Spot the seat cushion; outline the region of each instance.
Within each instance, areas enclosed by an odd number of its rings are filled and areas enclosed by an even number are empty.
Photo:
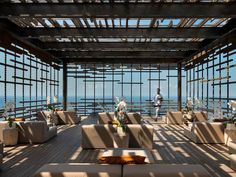
[[[140,164],[136,164],[134,165],[124,165],[123,168],[123,177],[183,177],[209,177],[211,176],[207,171],[205,168],[200,165],[185,165],[179,164],[175,165],[169,164],[146,164],[138,165]]]
[[[100,163],[115,164],[144,164],[145,162],[145,158],[144,156],[136,155],[125,155],[123,156],[108,156],[100,157],[99,160]]]
[[[236,154],[236,141],[230,141],[229,144],[229,153],[234,154]]]
[[[82,177],[121,177],[121,173],[122,167],[121,165],[95,164],[85,163],[63,163],[59,164],[47,164],[43,166],[35,173],[34,177]]]
[[[174,111],[170,112],[171,111],[167,112],[167,119],[166,123],[169,124],[177,124],[182,125],[183,123],[183,115],[181,111],[172,112]]]

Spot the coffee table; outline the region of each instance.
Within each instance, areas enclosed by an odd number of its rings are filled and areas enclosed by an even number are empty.
[[[128,149],[120,148],[113,148],[111,149],[106,149],[101,156],[103,157],[112,156],[122,156],[131,155],[129,156],[136,155],[144,156],[146,157],[145,159],[145,163],[149,163],[150,164],[155,163],[152,153],[148,150],[147,149],[135,148],[126,148]]]

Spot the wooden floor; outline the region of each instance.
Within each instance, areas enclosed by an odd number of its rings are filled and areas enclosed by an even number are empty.
[[[80,125],[74,126],[63,126],[59,127],[58,136],[47,142],[48,143],[33,145],[20,145],[12,147],[5,147],[4,149],[5,155],[1,171],[0,176],[5,177],[31,177],[38,168],[47,163],[63,163],[68,162],[72,163],[85,162],[96,162],[101,151],[97,150],[82,150],[80,147]],[[212,176],[217,177],[223,177],[236,176],[236,173],[229,167],[228,150],[227,146],[216,144],[212,145],[208,144],[198,145],[189,141],[183,134],[183,128],[180,126],[168,126],[159,122],[155,122],[149,118],[145,118],[146,123],[153,124],[155,128],[154,147],[152,151],[156,163],[165,164],[201,164],[207,169]],[[82,124],[87,124],[92,121],[92,117],[83,119]]]

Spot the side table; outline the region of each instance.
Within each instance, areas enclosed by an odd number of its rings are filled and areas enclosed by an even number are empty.
[[[122,134],[114,133],[113,136],[113,144],[114,148],[128,148],[129,146],[129,134],[127,133]]]
[[[16,128],[5,128],[7,129],[3,129],[3,143],[7,146],[12,146],[17,144],[18,138],[18,129]]]
[[[6,121],[0,121],[0,141],[2,141],[6,146],[11,145],[16,145],[18,140],[18,128],[16,128],[16,124],[17,123],[13,122],[12,127],[9,127],[9,123]]]

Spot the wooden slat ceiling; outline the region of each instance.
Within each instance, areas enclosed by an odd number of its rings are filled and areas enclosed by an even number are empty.
[[[8,19],[19,27],[18,29],[10,29],[22,37],[27,39],[44,50],[46,50],[61,60],[81,61],[81,59],[89,61],[103,61],[105,57],[112,62],[113,59],[121,58],[134,62],[136,58],[146,58],[153,62],[177,62],[181,61],[200,49],[208,43],[220,37],[225,33],[224,26],[236,17],[236,3],[232,0],[145,0],[121,0],[117,1],[101,0],[18,0],[4,0],[5,3],[0,5],[0,17]]]

